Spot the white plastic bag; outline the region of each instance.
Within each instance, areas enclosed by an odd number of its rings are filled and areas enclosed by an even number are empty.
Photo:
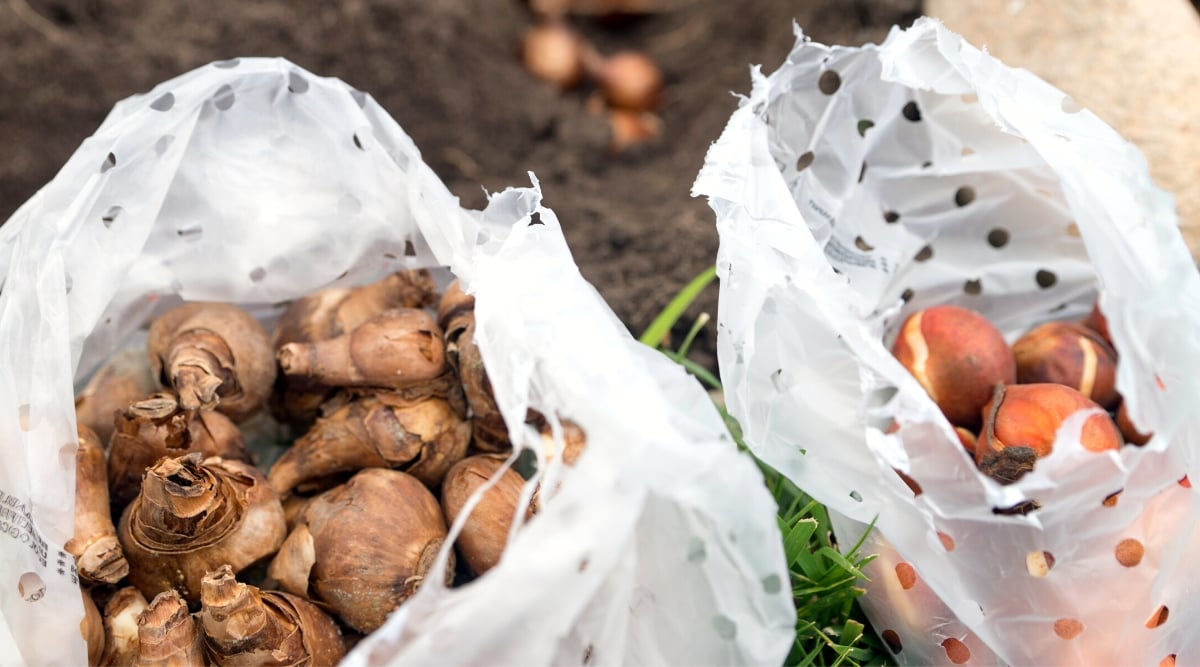
[[[784,66],[767,78],[755,71],[753,88],[709,154],[694,191],[709,196],[720,232],[719,361],[729,406],[753,451],[836,512],[835,529],[854,538],[874,516],[879,521],[863,552],[882,554],[868,569],[867,613],[902,664],[1155,664],[1172,655],[1182,664],[1200,663],[1199,600],[1200,539],[1198,495],[1178,481],[1195,468],[1200,432],[1200,281],[1176,226],[1171,200],[1150,182],[1142,155],[1090,112],[1029,72],[1009,68],[928,18],[905,30],[894,29],[882,46],[828,47],[800,38]],[[1053,453],[1016,484],[1004,487],[978,473],[934,403],[888,351],[897,326],[909,312],[948,302],[980,310],[1012,340],[1040,320],[1082,318],[1098,291],[1119,356],[1118,386],[1136,423],[1157,435],[1148,445],[1104,454],[1087,453],[1078,442],[1082,413],[1061,429]],[[1042,508],[1023,517],[994,514],[1030,498]],[[914,478],[923,491],[915,495],[894,471]],[[1038,559],[1053,561],[1043,577]],[[901,430],[886,434],[893,418]]]
[[[423,162],[409,137],[372,99],[337,80],[315,77],[282,59],[241,59],[210,64],[120,103],[53,180],[0,228],[0,486],[6,533],[0,537],[0,636],[10,630],[27,664],[80,664],[85,653],[75,627],[83,613],[70,557],[61,550],[72,531],[74,444],[73,381],[80,380],[151,315],[183,299],[242,303],[267,319],[279,312],[278,303],[329,285],[360,284],[401,267],[448,266],[477,297],[477,339],[514,442],[536,441],[523,424],[527,407],[575,420],[587,432],[589,448],[573,469],[544,463],[544,510],[517,532],[500,566],[464,588],[448,589],[433,580],[347,658],[345,664],[621,664],[778,663],[791,647],[794,615],[773,504],[752,461],[736,452],[703,389],[674,364],[633,340],[575,266],[553,212],[541,206],[539,188],[505,190],[482,212],[464,210]]]

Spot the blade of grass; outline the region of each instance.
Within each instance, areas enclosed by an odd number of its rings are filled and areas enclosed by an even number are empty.
[[[702,312],[696,319],[684,340],[673,355],[677,360],[685,358],[696,337],[710,319],[709,313]]]
[[[684,358],[677,360],[686,370],[696,377],[702,382],[714,389],[721,390],[722,386],[718,378],[703,366],[691,360]]]
[[[787,532],[784,541],[784,547],[789,567],[795,566],[810,553],[807,548],[812,534],[817,528],[817,521],[807,518],[802,518]]]
[[[716,277],[716,269],[715,264],[692,279],[666,306],[651,323],[639,338],[640,342],[649,346],[657,348],[662,344],[667,334],[691,304],[699,295]]]

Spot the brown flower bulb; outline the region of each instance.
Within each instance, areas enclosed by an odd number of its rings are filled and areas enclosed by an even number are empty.
[[[470,513],[456,542],[459,553],[475,575],[482,575],[498,563],[505,548],[513,521],[516,516],[525,480],[510,468],[502,472],[496,483],[486,491]],[[457,463],[446,476],[442,486],[442,506],[447,525],[452,525],[474,492],[499,472],[508,456],[492,454],[471,456]],[[532,510],[527,507],[523,515],[523,521],[532,516]]]
[[[1056,384],[1045,383],[1006,386],[996,385],[993,398],[984,408],[984,426],[975,448],[976,463],[982,471],[1003,484],[1015,482],[1034,467],[1036,460],[1049,455],[1053,448],[1058,430],[1071,415],[1084,409],[1098,412],[1085,419],[1079,439],[1086,450],[1094,451],[1117,450],[1120,445],[1120,436],[1111,418],[1095,403],[1072,388]]]
[[[480,350],[474,339],[475,328],[473,312],[462,315],[461,328],[455,340],[448,343],[447,353],[462,385],[465,398],[470,410],[474,444],[477,449],[487,452],[500,452],[512,450],[507,428],[497,405]]]
[[[304,377],[321,384],[338,387],[366,387],[401,388],[422,384],[436,379],[446,370],[445,349],[441,330],[429,315],[418,309],[392,309],[374,317],[350,332],[331,339],[309,343],[290,343],[280,347],[277,356],[282,372],[289,377]]]
[[[918,381],[952,424],[974,430],[980,426],[982,408],[990,400],[995,383],[1013,384],[1016,379],[1016,366],[1012,351],[999,330],[980,314],[972,310],[950,305],[932,306],[912,314],[904,322],[892,348],[893,355]]]
[[[1041,383],[1055,383],[1070,386],[1108,410],[1115,407],[1119,399],[1115,386],[1117,358],[1116,353],[1100,334],[1080,324],[1069,322],[1047,322],[1032,329],[1015,342],[1012,347],[1017,369],[1017,382],[1022,384]]]
[[[309,343],[331,339],[350,332],[380,313],[395,308],[423,308],[433,303],[436,297],[436,285],[427,270],[402,270],[391,274],[376,282],[354,288],[328,288],[293,301],[278,322],[272,340],[273,349],[277,352],[282,346],[291,343]],[[271,401],[272,412],[281,420],[304,427],[317,418],[320,406],[335,389],[306,378],[280,374]]]
[[[389,614],[417,591],[427,576],[440,576],[448,584],[453,576],[453,558],[444,573],[429,572],[448,533],[439,504],[430,491],[417,478],[399,471],[375,468],[359,472],[349,482],[315,497],[297,518],[294,528],[270,565],[268,573],[287,592],[319,602],[357,632],[369,633],[382,626]]]
[[[134,663],[139,667],[205,667],[206,663],[201,636],[186,603],[176,591],[169,590],[157,595],[138,618],[138,652]]]
[[[391,407],[371,395],[348,403],[318,422],[276,461],[269,474],[271,485],[280,496],[286,494],[303,482],[328,475],[371,467],[404,469],[430,487],[437,486],[451,465],[464,457],[471,437],[471,426],[452,410],[447,401],[433,398],[409,407]]]
[[[144,349],[140,347],[130,347],[116,353],[96,371],[89,382],[75,399],[76,422],[88,427],[96,433],[102,443],[109,442],[114,429],[114,413],[155,392],[157,385]]]
[[[202,580],[201,609],[198,615],[208,655],[212,662],[223,667],[245,666],[280,667],[295,665],[336,665],[346,653],[341,633],[335,622],[315,605],[301,598],[281,592],[267,591],[236,581],[232,569],[226,565],[209,574]]]
[[[88,658],[89,665],[98,665],[103,655],[105,644],[105,634],[103,620],[94,600],[88,591],[80,588],[84,609],[84,616],[80,624],[80,632],[87,646]]]
[[[119,535],[131,568],[129,581],[149,597],[170,589],[177,589],[190,603],[199,600],[201,578],[207,573],[223,564],[229,564],[238,572],[276,552],[285,537],[286,523],[280,501],[260,472],[250,464],[213,457],[204,460],[198,453],[178,458],[164,458],[147,471],[141,493],[125,510],[120,520]]]
[[[238,422],[252,415],[264,405],[273,385],[276,370],[269,338],[261,324],[245,311],[233,305],[218,303],[186,303],[163,314],[151,325],[147,345],[153,371],[162,384],[175,392],[183,410],[216,409]]]
[[[128,586],[118,590],[105,605],[103,623],[105,636],[104,653],[98,663],[105,666],[124,666],[133,664],[138,654],[138,619],[149,604],[137,587]]]
[[[78,574],[87,582],[115,584],[128,574],[129,568],[118,540],[110,509],[107,477],[103,448],[96,434],[84,425],[79,425],[76,455],[75,523],[73,536],[64,548],[75,557]]]
[[[145,471],[163,457],[177,457],[192,453],[250,462],[251,458],[243,443],[241,431],[229,418],[219,412],[183,410],[174,396],[168,393],[159,393],[127,406],[116,415],[114,432],[109,446],[108,479],[113,507],[123,509],[138,494]]]

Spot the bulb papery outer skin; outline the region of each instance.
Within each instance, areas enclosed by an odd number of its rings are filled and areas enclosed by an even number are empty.
[[[471,511],[456,542],[459,553],[475,575],[483,575],[498,563],[506,546],[512,523],[515,518],[525,480],[509,467],[501,475],[496,484],[486,491]],[[442,487],[442,506],[447,525],[451,525],[462,511],[472,494],[503,468],[507,455],[490,454],[471,456],[457,463],[447,474]],[[532,516],[532,511],[528,508],[522,514],[522,522]]]
[[[174,587],[189,602],[199,601],[200,581],[206,573],[228,563],[238,572],[274,553],[286,536],[286,522],[280,501],[261,472],[249,464],[214,457],[202,460],[198,453],[175,459],[164,458],[147,472],[141,493],[125,510],[120,520],[119,535],[131,568],[129,581],[149,597]]]
[[[471,437],[471,426],[452,409],[447,401],[435,398],[407,407],[393,407],[372,396],[366,396],[346,404],[329,416],[317,421],[313,427],[276,461],[268,475],[272,486],[281,497],[303,482],[319,477],[371,467],[403,469],[429,486],[436,487],[450,467],[465,456]]]
[[[149,603],[136,587],[127,586],[116,591],[105,605],[103,622],[105,636],[104,653],[98,664],[105,666],[123,666],[133,664],[138,652],[138,619]]]
[[[171,590],[157,595],[138,618],[138,654],[134,664],[140,667],[204,667],[206,663],[201,635],[193,617],[189,612],[186,601],[175,591]]]
[[[252,415],[264,406],[274,382],[276,369],[269,337],[261,324],[245,311],[230,304],[203,302],[182,304],[160,316],[151,326],[147,342],[147,349],[155,375],[164,386],[173,389],[185,410],[216,409],[238,422]]]
[[[436,284],[427,270],[398,270],[376,282],[354,288],[328,288],[293,301],[277,323],[272,339],[272,349],[277,352],[284,345],[291,343],[309,343],[331,339],[350,332],[380,313],[396,308],[425,308],[436,300]],[[290,377],[282,373],[277,377],[275,390],[270,401],[272,413],[281,421],[304,427],[317,418],[321,405],[336,389],[302,376]]]
[[[157,387],[145,349],[139,346],[134,346],[119,351],[110,357],[94,374],[87,384],[75,398],[76,423],[89,427],[96,433],[102,443],[108,443],[114,430],[114,413],[155,392]]]
[[[116,527],[112,523],[104,451],[97,435],[84,425],[78,425],[78,447],[76,451],[76,477],[74,534],[64,548],[75,557],[78,574],[87,582],[115,584],[128,574],[129,567],[117,538]]]
[[[338,387],[405,388],[434,380],[446,370],[445,349],[442,331],[430,315],[418,309],[393,309],[380,314],[348,333],[328,340],[311,343],[291,343],[281,346],[276,355],[283,373],[289,376],[307,377],[318,383]]]
[[[105,644],[105,635],[103,619],[90,593],[86,589],[80,588],[84,609],[84,617],[80,624],[80,632],[87,646],[88,658],[89,665],[98,665],[103,655]]]
[[[158,393],[127,406],[115,416],[115,429],[109,446],[108,465],[108,481],[113,507],[123,509],[139,492],[145,471],[163,457],[177,457],[197,452],[205,457],[214,456],[251,463],[251,457],[244,444],[241,432],[235,423],[225,415],[214,411],[184,411],[174,396],[168,393]]]
[[[281,592],[260,590],[253,586],[238,582],[227,565],[205,576],[202,584],[201,609],[198,615],[210,660],[221,667],[283,667],[293,665],[335,665],[345,654],[344,640],[336,623],[315,605],[303,599]]]
[[[321,603],[354,630],[367,634],[381,627],[389,614],[415,593],[427,576],[440,576],[448,584],[454,575],[453,557],[449,559],[445,573],[429,573],[447,534],[446,525],[436,498],[418,479],[403,472],[378,468],[361,471],[345,484],[315,497],[297,518],[294,529],[271,564],[267,574],[287,592]]]

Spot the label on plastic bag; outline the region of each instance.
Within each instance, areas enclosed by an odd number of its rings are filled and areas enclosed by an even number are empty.
[[[39,562],[43,567],[47,565],[48,547],[36,529],[31,512],[26,504],[17,497],[0,490],[0,534],[18,542],[26,546],[36,554]]]

